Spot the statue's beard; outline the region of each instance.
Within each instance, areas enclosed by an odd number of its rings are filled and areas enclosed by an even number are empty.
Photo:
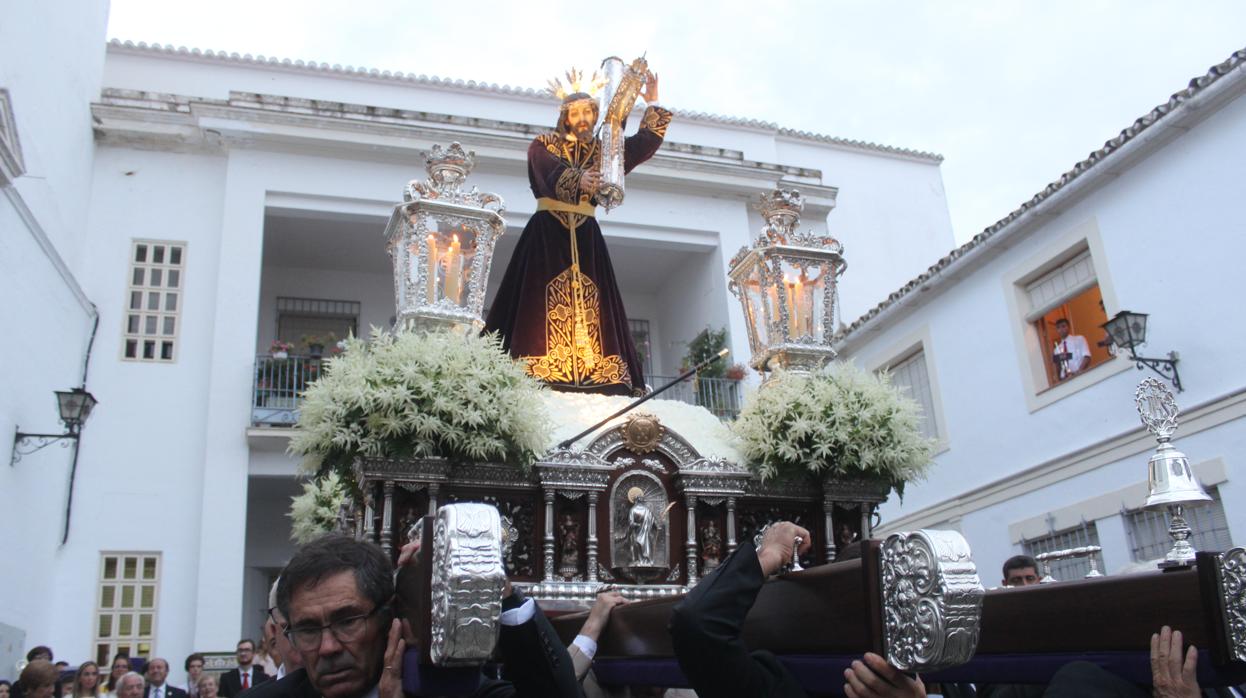
[[[585,122],[579,122],[578,124],[568,124],[567,132],[577,140],[582,141],[587,141],[591,139],[592,135],[592,124]]]

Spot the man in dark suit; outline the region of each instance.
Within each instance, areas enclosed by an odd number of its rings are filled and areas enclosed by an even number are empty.
[[[169,668],[168,662],[162,658],[152,658],[146,665],[145,675],[147,683],[144,693],[144,698],[187,698],[187,693],[182,689],[166,684]]]
[[[749,652],[741,637],[743,623],[765,581],[793,559],[797,538],[801,554],[807,552],[811,544],[809,531],[789,522],[779,522],[767,528],[759,547],[744,543],[713,572],[702,580],[673,610],[670,627],[675,654],[681,668],[699,696],[731,696],[741,698],[805,698],[808,694],[775,655],[764,650]],[[920,681],[909,677],[891,667],[878,655],[868,654],[845,671],[845,693],[851,698],[925,697],[925,691]]]
[[[301,548],[280,575],[276,607],[286,622],[285,632],[304,668],[254,689],[246,698],[360,698],[373,694],[380,698],[402,698],[403,659],[411,629],[398,620],[390,607],[394,600],[393,568],[387,555],[372,543],[357,541],[350,536],[327,535]],[[505,681],[480,677],[473,695],[479,698],[548,698],[581,696],[568,653],[535,602],[509,590],[503,600],[499,647]],[[414,549],[409,544],[399,562],[409,558]]]
[[[254,664],[255,642],[250,639],[241,639],[236,646],[236,657],[238,668],[223,673],[220,677],[218,694],[224,698],[233,698],[244,691],[267,681],[271,678],[265,673],[264,668]]]

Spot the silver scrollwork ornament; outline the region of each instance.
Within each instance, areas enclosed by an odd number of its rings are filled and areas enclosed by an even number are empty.
[[[888,663],[903,671],[932,671],[962,664],[972,659],[978,642],[984,589],[977,574],[968,544],[960,534],[953,531],[920,530],[915,532],[891,534],[880,549],[883,605],[884,649]]]
[[[1229,651],[1233,659],[1240,662],[1246,662],[1246,548],[1234,547],[1216,557],[1224,617],[1223,620],[1228,636]]]
[[[490,505],[478,503],[456,503],[440,507],[434,523],[431,598],[431,632],[430,657],[437,666],[476,665],[485,662],[491,655],[499,637],[502,595],[506,580],[502,559],[502,527],[497,509]]]

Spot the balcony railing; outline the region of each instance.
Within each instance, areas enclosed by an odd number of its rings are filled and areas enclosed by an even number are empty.
[[[303,391],[319,377],[324,364],[322,358],[294,355],[278,360],[265,353],[256,358],[253,387],[252,424],[256,426],[292,426],[298,421],[298,411]],[[664,393],[660,397],[702,406],[721,419],[733,419],[739,414],[742,397],[741,381],[723,378],[699,378],[684,381]],[[659,387],[674,379],[666,376],[648,376],[650,386]]]
[[[319,357],[292,355],[284,359],[278,359],[266,354],[256,357],[253,388],[252,423],[257,426],[292,426],[297,422],[299,405],[304,390],[319,377],[323,364],[323,359]]]
[[[700,377],[695,379],[690,378],[661,394],[660,399],[678,400],[691,404],[702,406],[721,419],[734,419],[740,412],[742,400],[742,382],[736,379]],[[646,377],[649,385],[655,389],[675,380],[676,376],[660,376],[654,375]]]

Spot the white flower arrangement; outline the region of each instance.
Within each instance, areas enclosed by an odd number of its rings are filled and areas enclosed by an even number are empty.
[[[321,536],[334,531],[338,522],[338,515],[347,496],[346,490],[336,472],[303,484],[303,494],[291,498],[292,502],[288,516],[292,519],[291,538],[301,546]]]
[[[889,376],[868,373],[847,362],[834,362],[811,374],[779,373],[748,401],[732,428],[751,467],[764,479],[810,473],[818,476],[875,478],[891,484],[902,497],[905,483],[923,478],[933,451],[933,442],[920,435],[918,404],[890,384]]]
[[[348,338],[345,352],[329,360],[327,371],[305,391],[297,429],[289,447],[293,454],[305,456],[301,465],[307,472],[320,473],[332,470],[345,476],[357,457],[415,458],[442,457],[452,460],[503,462],[526,468],[547,448],[550,430],[542,399],[543,389],[502,348],[497,337],[440,332],[391,334],[375,328],[369,342]]]

